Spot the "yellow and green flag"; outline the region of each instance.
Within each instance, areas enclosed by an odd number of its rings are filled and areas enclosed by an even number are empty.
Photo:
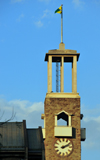
[[[62,12],[62,6],[61,6],[54,12],[57,13],[61,14]]]

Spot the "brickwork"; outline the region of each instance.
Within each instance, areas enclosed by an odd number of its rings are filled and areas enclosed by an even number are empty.
[[[45,129],[46,133],[45,144],[45,154],[46,160],[81,160],[81,144],[80,122],[80,98],[46,98],[45,101],[44,105],[45,109]],[[55,114],[59,113],[59,112],[63,110],[66,112],[71,113],[74,115],[70,118],[72,118],[73,136],[74,137],[70,138],[73,143],[74,149],[73,147],[73,152],[68,156],[62,157],[57,155],[54,148],[54,144],[57,137],[54,136],[55,118]]]

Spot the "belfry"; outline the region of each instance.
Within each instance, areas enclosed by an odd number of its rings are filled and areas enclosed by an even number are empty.
[[[47,72],[48,70],[48,87],[45,99],[44,106],[44,114],[41,115],[41,117],[44,121],[44,127],[42,130],[44,140],[45,148],[45,159],[48,160],[77,160],[81,160],[81,141],[84,141],[86,137],[85,134],[85,128],[81,128],[81,120],[83,117],[80,110],[80,97],[78,92],[77,94],[77,62],[79,59],[80,54],[79,52],[78,54],[76,50],[65,49],[65,45],[62,41],[59,45],[59,49],[50,50],[46,53],[45,57],[45,61],[47,61],[48,67]],[[72,92],[70,93],[64,92],[64,63],[70,63],[68,62],[72,63]],[[57,63],[59,62],[60,64],[60,92],[57,91],[55,92],[52,91],[52,63]],[[64,119],[62,120],[66,121],[66,125],[61,125],[60,127],[57,123],[59,119]]]

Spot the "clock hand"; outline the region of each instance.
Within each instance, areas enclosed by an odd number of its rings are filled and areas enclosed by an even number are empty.
[[[67,145],[60,147],[63,149],[67,147],[68,146],[70,145],[68,143]]]

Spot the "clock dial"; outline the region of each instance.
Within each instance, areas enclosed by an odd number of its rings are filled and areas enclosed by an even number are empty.
[[[64,139],[60,138],[61,139],[58,139],[54,145],[55,150],[58,155],[63,156],[67,156],[72,153],[73,148],[73,144],[72,143],[69,139],[65,138]]]

